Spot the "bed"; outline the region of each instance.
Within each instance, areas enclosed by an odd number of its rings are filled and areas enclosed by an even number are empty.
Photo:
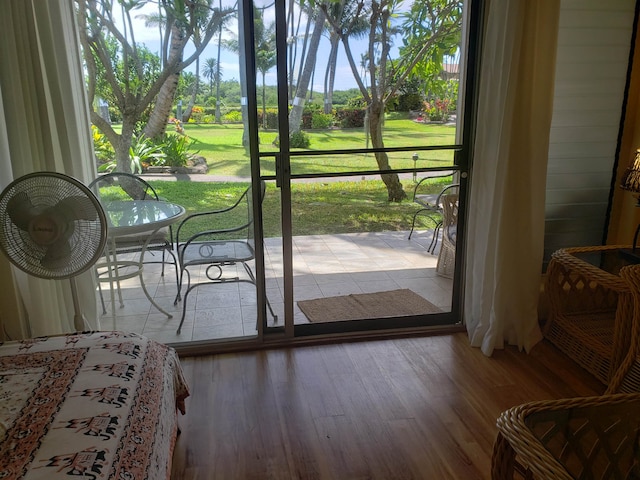
[[[172,454],[176,439],[178,411],[185,413],[184,400],[189,395],[177,355],[173,349],[136,334],[113,331],[38,338],[0,344],[0,478],[41,479],[67,478],[75,476],[92,479],[170,479]]]

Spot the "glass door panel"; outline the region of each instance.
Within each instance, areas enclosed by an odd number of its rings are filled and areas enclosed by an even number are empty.
[[[273,180],[279,192],[281,239],[265,224],[265,247],[267,290],[281,302],[285,331],[291,335],[449,324],[458,321],[459,290],[453,281],[456,262],[455,241],[459,223],[444,218],[443,204],[437,193],[453,183],[454,217],[466,187],[466,146],[462,144],[460,83],[462,35],[452,36],[445,52],[441,51],[436,75],[402,74],[402,65],[418,44],[416,35],[426,35],[425,6],[416,1],[408,3],[392,20],[393,34],[375,12],[375,2],[364,8],[361,41],[349,44],[345,39],[317,36],[318,29],[335,33],[342,20],[354,29],[354,12],[348,13],[348,5],[341,4],[342,12],[333,11],[329,5],[316,4],[315,11],[301,10],[295,3],[277,2],[266,7],[255,1],[261,18],[276,18],[278,105],[275,119],[262,103],[259,154],[262,178]],[[411,32],[411,48],[403,50],[381,41],[378,33],[396,35],[400,26]],[[449,9],[440,14],[462,27],[462,2],[444,2],[435,7]],[[357,74],[352,67],[354,55],[382,50],[399,61],[387,63],[384,55],[371,59],[361,56],[362,68]],[[354,304],[366,312],[353,316]],[[435,197],[431,204],[421,200],[425,195]]]

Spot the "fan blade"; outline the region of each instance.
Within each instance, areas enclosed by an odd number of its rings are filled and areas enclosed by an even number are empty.
[[[45,255],[40,261],[42,267],[53,270],[66,266],[69,262],[71,251],[67,236],[63,236],[56,241],[56,242],[49,246]]]
[[[87,220],[92,221],[96,220],[97,216],[96,208],[93,202],[84,196],[70,196],[59,201],[56,205],[50,208],[57,214],[65,216],[63,217],[69,221],[82,220]]]
[[[18,192],[14,197],[10,198],[7,204],[6,210],[12,222],[19,228],[26,231],[28,230],[30,221],[37,215],[36,209],[26,192]]]

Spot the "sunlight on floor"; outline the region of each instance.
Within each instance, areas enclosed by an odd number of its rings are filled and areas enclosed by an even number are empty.
[[[444,310],[450,309],[452,281],[435,274],[437,256],[426,252],[432,232],[417,232],[407,241],[408,232],[386,232],[294,237],[294,293],[296,301],[315,298],[409,288]],[[115,307],[112,312],[109,283],[102,284],[106,313],[101,318],[101,328],[133,331],[162,342],[179,342],[251,336],[256,335],[255,286],[244,282],[201,286],[192,291],[187,300],[184,324],[180,336],[176,332],[182,314],[183,302],[174,305],[177,288],[175,274],[172,267],[167,267],[165,275],[161,277],[161,265],[145,265],[144,279],[149,293],[157,304],[174,316],[169,318],[155,308],[145,296],[137,277],[120,282],[124,306],[120,307],[115,293]],[[283,319],[283,285],[280,238],[265,239],[266,292],[270,302],[279,318]],[[307,319],[295,305],[295,324],[306,323]],[[243,272],[241,267],[237,271],[241,277]]]

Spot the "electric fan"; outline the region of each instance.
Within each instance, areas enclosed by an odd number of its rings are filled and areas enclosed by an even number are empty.
[[[36,277],[56,280],[70,278],[75,316],[73,320],[78,331],[84,328],[84,318],[80,311],[74,277],[90,268],[102,254],[106,242],[107,226],[105,214],[98,200],[89,189],[73,177],[53,172],[35,172],[16,179],[0,193],[0,248],[17,268]]]

